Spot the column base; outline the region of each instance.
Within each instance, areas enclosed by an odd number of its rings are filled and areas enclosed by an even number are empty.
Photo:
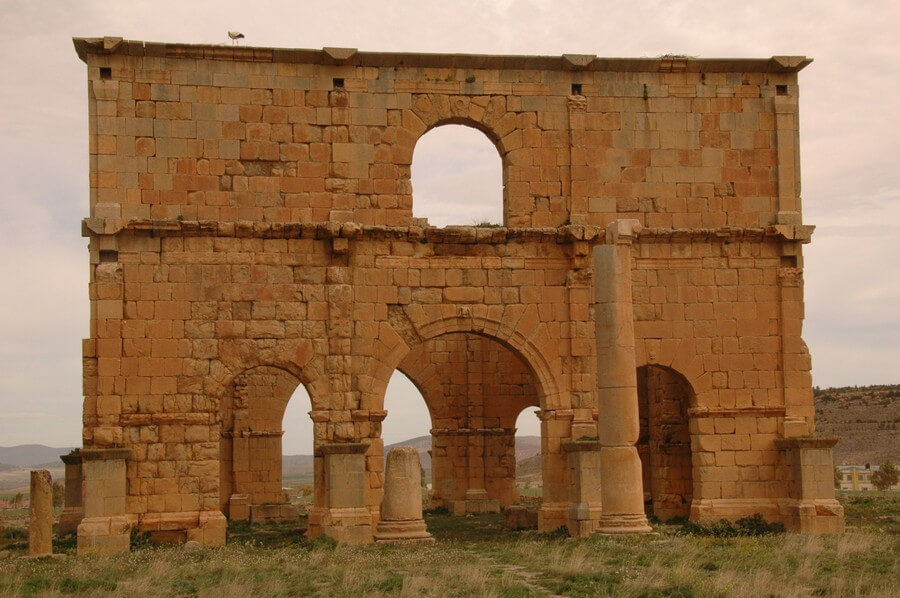
[[[609,535],[650,533],[652,530],[646,517],[644,514],[609,514],[603,513],[598,522],[596,533]]]
[[[816,499],[818,500],[802,501],[796,505],[795,529],[801,533],[820,534],[832,534],[841,533],[844,529],[844,509],[836,499]],[[794,506],[788,504],[788,510],[793,510]]]
[[[195,541],[201,544],[212,547],[225,545],[226,539],[227,520],[219,510],[213,511],[194,511],[144,514],[139,520],[139,529],[148,535],[151,542],[158,544],[179,544],[189,541]]]
[[[434,542],[434,539],[427,530],[424,520],[403,521],[381,521],[378,523],[374,537],[375,542]]]
[[[564,502],[553,502],[543,501],[538,511],[538,531],[542,533],[548,533],[553,532],[562,527],[567,527],[567,521],[568,503]]]
[[[568,509],[567,526],[570,536],[574,538],[584,538],[596,533],[599,529],[602,516],[602,506],[597,503],[580,502],[571,504]]]
[[[372,523],[371,514],[367,507],[352,507],[350,508],[314,508],[310,510],[307,537],[312,540],[321,535],[327,535],[341,543],[356,545],[373,543]]]
[[[77,529],[77,555],[92,554],[114,554],[130,551],[130,532],[131,526],[127,516],[119,516],[86,518],[82,520]]]

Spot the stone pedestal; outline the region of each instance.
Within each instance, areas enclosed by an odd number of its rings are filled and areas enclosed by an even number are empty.
[[[807,437],[782,438],[775,441],[777,447],[787,452],[792,474],[792,482],[790,490],[790,501],[784,504],[788,527],[804,533],[840,533],[844,527],[844,510],[835,497],[832,449],[839,439],[807,436]]]
[[[365,454],[368,448],[368,443],[337,443],[320,445],[316,450],[317,456],[322,456],[324,464],[325,505],[317,506],[310,510],[307,536],[311,539],[323,534],[327,534],[339,542],[350,544],[363,544],[372,542],[372,515],[366,505],[365,500],[367,481],[365,462]]]
[[[77,528],[83,518],[83,484],[82,457],[79,448],[66,455],[59,456],[65,465],[65,491],[64,508],[60,516],[58,526],[58,535],[63,536],[77,533]]]
[[[52,554],[52,526],[53,516],[52,493],[52,479],[48,470],[37,470],[30,473],[30,515],[29,528],[28,555],[34,557],[48,556]]]
[[[606,244],[594,248],[595,309],[598,389],[598,434],[600,446],[602,513],[597,531],[604,533],[643,533],[651,531],[644,510],[641,462],[635,445],[639,435],[639,425],[631,273],[631,244],[641,225],[635,220],[617,220],[608,224]]]
[[[79,554],[107,554],[119,552],[127,552],[130,548],[130,525],[126,513],[126,461],[130,455],[130,449],[122,448],[110,449],[83,449],[81,453],[83,462],[84,488],[84,517],[77,529],[78,538],[77,549]]]
[[[567,455],[567,473],[569,493],[569,507],[567,517],[567,527],[571,537],[586,537],[598,530],[602,513],[600,445],[595,441],[570,441],[563,442],[563,449]]]
[[[389,454],[386,465],[384,495],[380,511],[380,518],[374,538],[376,542],[435,541],[428,532],[422,514],[421,467],[418,452],[413,446],[395,447]]]

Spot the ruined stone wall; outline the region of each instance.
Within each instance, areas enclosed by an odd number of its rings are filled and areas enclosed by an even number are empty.
[[[683,376],[695,395],[688,412],[693,458],[692,516],[748,514],[748,509],[790,522],[791,462],[774,440],[814,432],[808,353],[802,339],[802,245],[812,233],[800,220],[796,73],[808,60],[786,57],[765,60],[599,59],[592,57],[466,57],[152,44],[108,39],[75,41],[88,66],[92,200],[83,233],[90,238],[91,334],[84,344],[84,446],[129,448],[127,515],[142,525],[197,526],[220,510],[227,480],[228,426],[237,421],[233,405],[242,374],[257,368],[276,368],[308,387],[316,448],[316,495],[311,521],[330,521],[324,457],[333,445],[361,445],[365,451],[364,504],[376,521],[383,482],[383,396],[390,376],[416,348],[448,334],[476,334],[504,345],[533,376],[533,401],[541,407],[544,481],[543,530],[565,525],[570,506],[565,441],[596,435],[598,382],[592,302],[592,248],[604,243],[630,243],[636,365],[661,365]],[[504,164],[503,229],[414,227],[409,169],[416,140],[429,129],[450,122],[478,128],[494,142]],[[503,428],[514,426],[513,408],[494,412],[482,381],[483,415]],[[274,435],[283,400],[261,407],[258,425]],[[256,442],[249,454],[275,454],[275,435]],[[624,242],[614,233],[625,220],[632,231]],[[246,483],[269,484],[249,466]],[[287,385],[272,391],[273,398],[287,396]]]

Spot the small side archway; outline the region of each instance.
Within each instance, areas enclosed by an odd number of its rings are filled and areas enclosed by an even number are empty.
[[[678,517],[689,517],[693,496],[693,471],[688,409],[695,403],[695,394],[691,385],[683,375],[669,367],[652,364],[639,367],[637,371],[638,399],[640,426],[637,448],[641,458],[646,512],[662,521]]]
[[[284,420],[288,404],[296,396],[309,396],[308,388],[296,373],[271,365],[257,365],[249,368],[236,375],[227,386],[220,403],[221,435],[219,450],[220,460],[219,499],[221,511],[232,519],[247,519],[251,505],[287,503],[283,488],[282,448]],[[313,443],[310,437],[309,448],[312,453]],[[296,392],[301,387],[307,392]]]

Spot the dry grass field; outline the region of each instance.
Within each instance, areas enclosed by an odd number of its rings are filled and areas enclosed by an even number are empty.
[[[336,546],[326,538],[310,543],[301,537],[302,525],[252,526],[234,523],[229,530],[229,545],[220,549],[148,546],[136,538],[132,553],[113,557],[75,558],[71,540],[56,546],[62,558],[32,560],[21,558],[27,539],[24,530],[8,529],[0,534],[0,550],[9,552],[0,562],[0,595],[209,596],[490,596],[507,597],[561,595],[571,596],[895,596],[900,575],[900,496],[868,493],[842,496],[848,511],[848,532],[832,538],[792,534],[728,537],[686,535],[679,525],[659,525],[655,534],[638,537],[596,537],[586,540],[503,529],[499,515],[459,518],[431,513],[426,521],[438,541],[430,545],[374,545],[362,547]]]

